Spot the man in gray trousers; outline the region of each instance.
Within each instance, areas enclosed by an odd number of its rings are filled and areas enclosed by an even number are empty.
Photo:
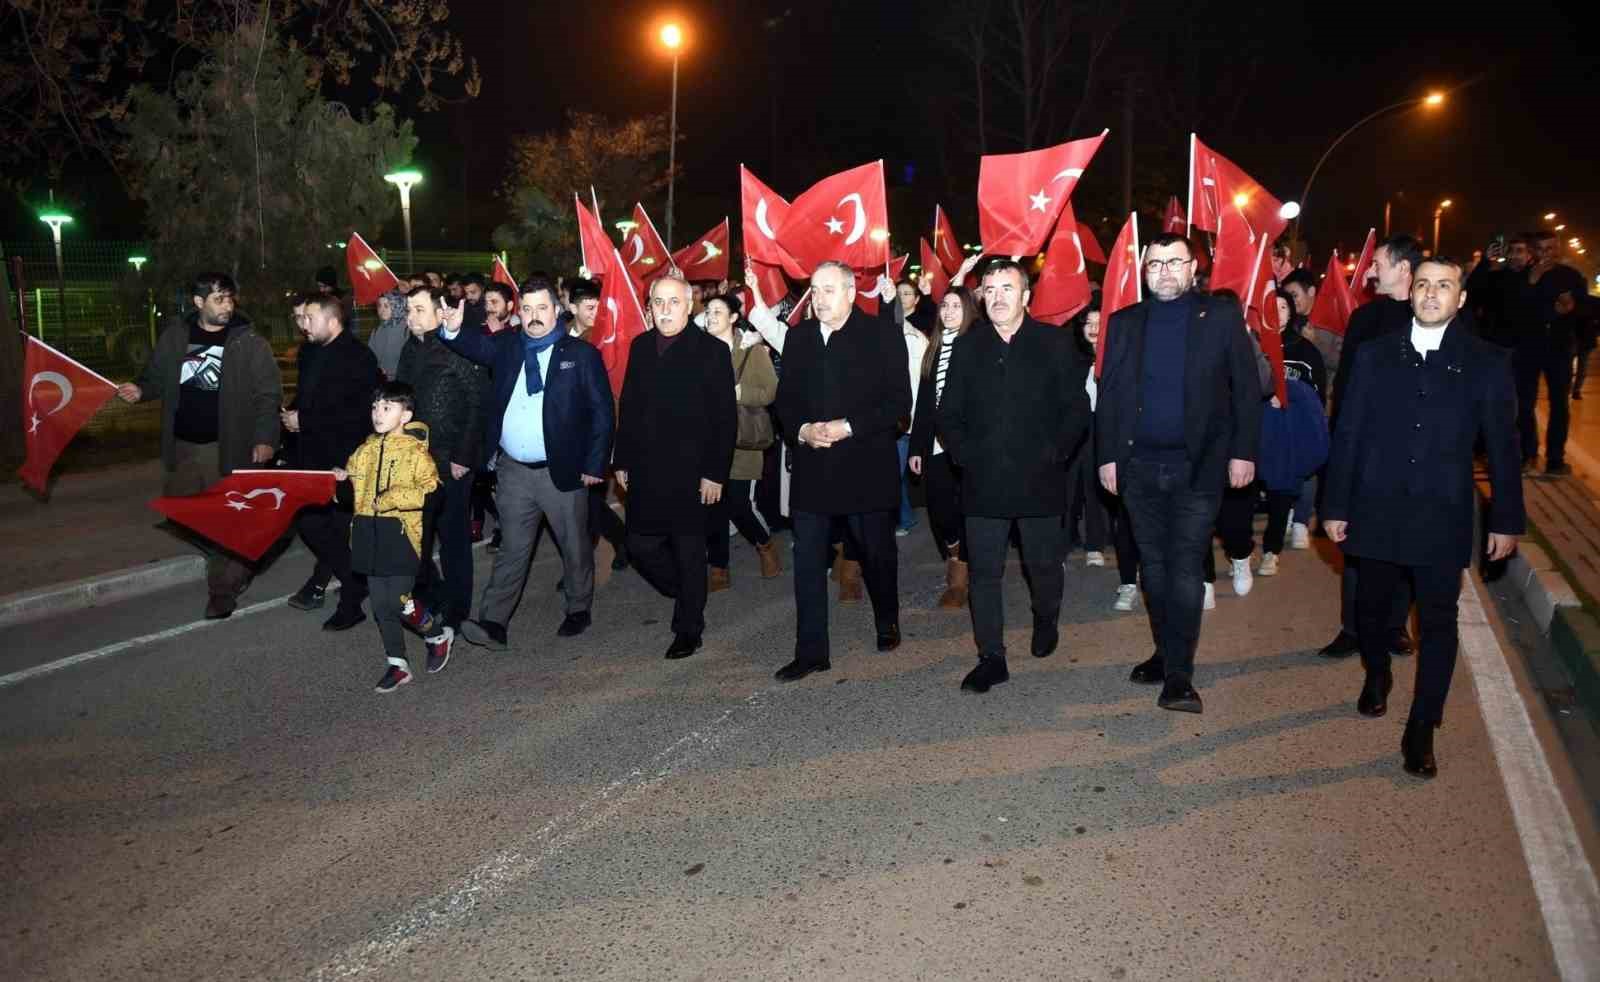
[[[462,328],[464,306],[446,307],[440,338],[448,347],[493,371],[493,398],[487,402],[486,445],[498,448],[496,502],[504,535],[476,619],[463,622],[462,633],[468,642],[500,651],[508,647],[507,625],[523,592],[540,520],[548,520],[563,558],[566,595],[565,617],[557,632],[562,637],[578,636],[590,626],[594,581],[594,555],[588,529],[588,487],[600,483],[610,457],[615,415],[609,382],[597,348],[557,328],[558,297],[553,283],[537,277],[522,284],[518,301],[523,330],[488,335],[475,328]]]

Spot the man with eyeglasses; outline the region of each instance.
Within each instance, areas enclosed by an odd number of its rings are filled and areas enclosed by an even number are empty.
[[[1191,245],[1185,236],[1167,233],[1152,239],[1141,263],[1147,289],[1144,301],[1115,313],[1106,328],[1103,369],[1099,383],[1095,430],[1100,482],[1110,492],[1124,497],[1138,550],[1156,654],[1132,669],[1132,682],[1163,685],[1157,705],[1170,710],[1199,713],[1203,704],[1192,683],[1204,591],[1204,563],[1224,488],[1245,488],[1254,481],[1261,408],[1260,387],[1253,350],[1237,303],[1193,291],[1195,265]]]

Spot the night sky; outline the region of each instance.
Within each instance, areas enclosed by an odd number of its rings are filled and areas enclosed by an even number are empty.
[[[418,243],[488,248],[512,134],[557,128],[569,106],[621,118],[667,109],[671,62],[654,43],[654,27],[669,13],[688,25],[691,35],[681,63],[678,240],[682,242],[738,209],[737,166],[741,161],[788,197],[825,173],[882,156],[888,165],[895,239],[902,247],[928,231],[934,201],[945,201],[964,236],[974,237],[975,146],[948,125],[973,77],[958,55],[936,39],[935,18],[945,5],[904,0],[700,0],[666,4],[625,0],[556,3],[453,0],[451,26],[481,63],[482,97],[419,119],[418,163],[429,176],[416,198]],[[1435,113],[1396,113],[1365,127],[1334,152],[1311,192],[1303,232],[1321,254],[1336,244],[1353,249],[1393,195],[1396,230],[1430,230],[1433,201],[1450,197],[1442,250],[1467,254],[1497,232],[1533,227],[1552,209],[1578,234],[1600,238],[1600,182],[1596,178],[1600,93],[1595,4],[1522,2],[1487,17],[1464,5],[1287,3],[1134,4],[1121,40],[1135,65],[1143,38],[1181,18],[1185,33],[1264,54],[1264,62],[1233,125],[1201,129],[1200,136],[1285,199],[1295,199],[1316,158],[1340,131],[1373,109],[1438,88],[1455,89],[1447,106]],[[1121,200],[1122,92],[1114,80],[1096,90],[1073,137],[1113,129],[1075,197],[1082,218],[1112,222]],[[1141,117],[1135,117],[1135,163],[1148,191],[1183,194],[1184,171],[1158,154],[1141,153]],[[136,237],[136,212],[107,201],[94,235]],[[48,235],[13,202],[3,222],[10,234]],[[1174,81],[1151,71],[1141,84],[1156,90]],[[398,217],[379,237],[399,242]],[[81,167],[67,183],[94,181]],[[607,224],[624,210],[607,204]]]

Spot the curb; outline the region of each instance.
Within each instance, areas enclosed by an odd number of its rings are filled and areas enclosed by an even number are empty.
[[[56,615],[104,605],[163,590],[173,586],[205,578],[205,559],[195,555],[153,562],[147,565],[0,597],[0,627],[7,627]]]
[[[1578,702],[1595,718],[1600,718],[1600,619],[1586,609],[1571,584],[1559,570],[1544,546],[1527,536],[1518,542],[1517,551],[1506,561],[1505,579],[1518,590],[1533,616],[1541,633],[1548,637],[1552,648],[1572,678]],[[1537,526],[1530,521],[1529,530],[1537,532]]]

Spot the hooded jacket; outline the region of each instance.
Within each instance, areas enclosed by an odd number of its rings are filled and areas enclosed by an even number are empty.
[[[352,569],[370,575],[414,575],[418,569],[426,498],[439,484],[439,474],[429,450],[429,427],[413,420],[394,433],[370,435],[349,459],[346,467],[352,484],[354,512],[351,527]]]

